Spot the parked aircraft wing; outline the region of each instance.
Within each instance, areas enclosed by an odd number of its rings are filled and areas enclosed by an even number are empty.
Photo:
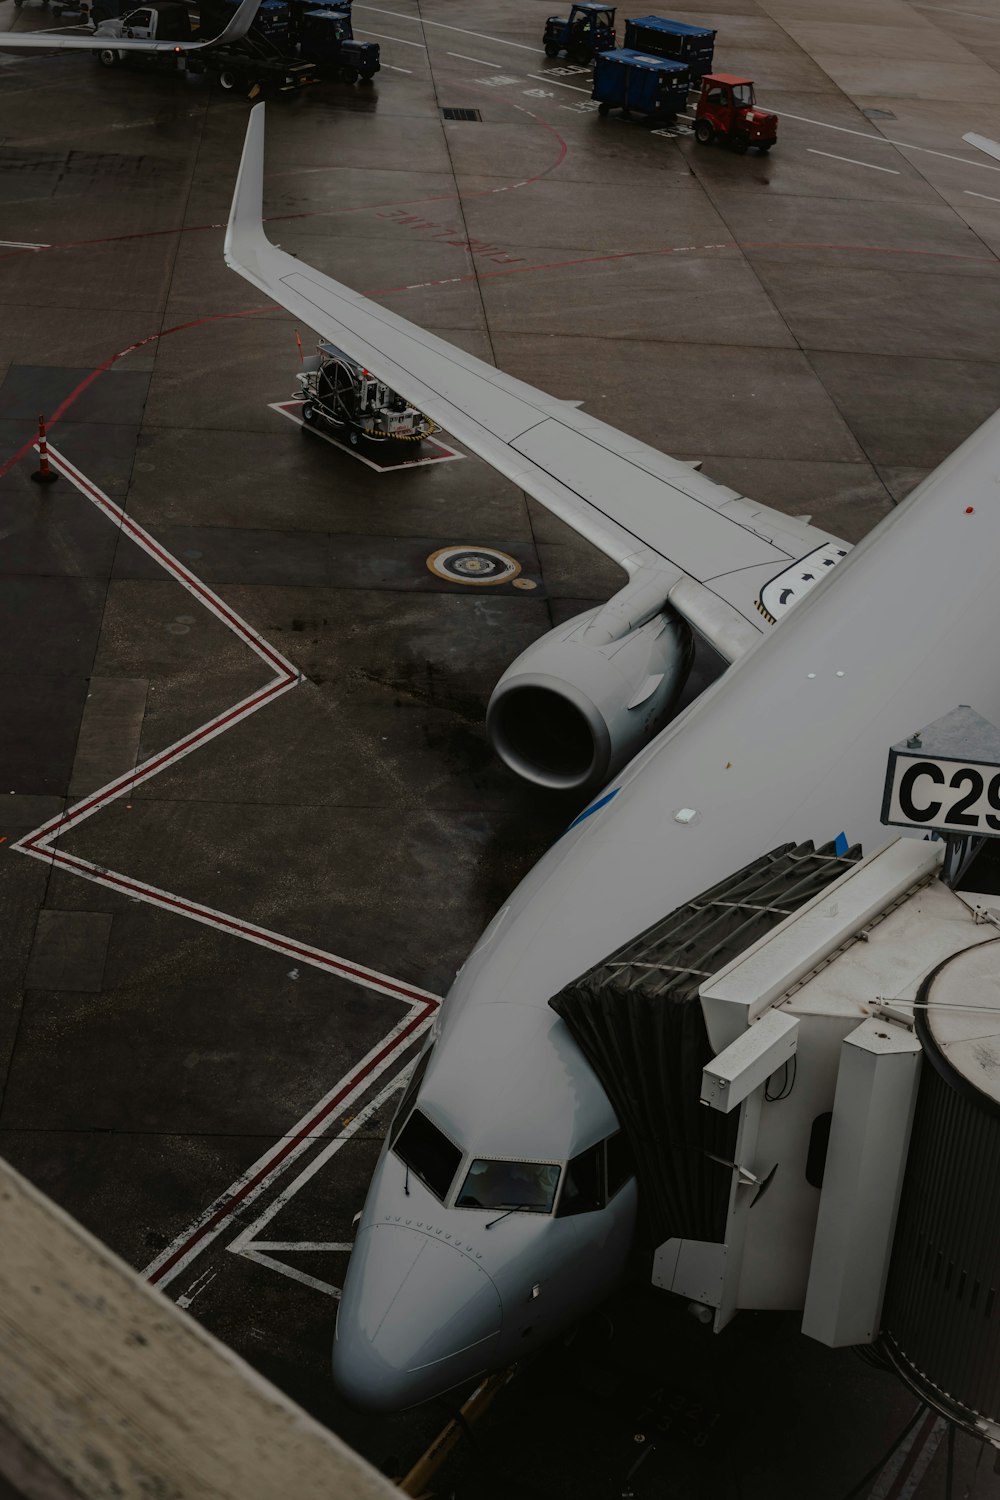
[[[963,140],[1000,161],[1000,143],[987,137],[971,132],[963,135]]]
[[[178,53],[196,51],[238,40],[247,34],[262,0],[243,0],[222,32],[210,39],[185,41],[154,40],[125,37],[111,37],[97,33],[62,34],[52,31],[17,33],[4,33],[0,38],[0,48],[34,48],[50,50],[130,51],[141,53]],[[140,8],[143,0],[137,0],[136,8]]]
[[[579,402],[555,399],[440,339],[275,247],[266,239],[262,222],[264,115],[262,104],[252,110],[225,241],[225,257],[230,267],[352,357],[634,575],[653,571],[655,589],[730,661],[738,657],[845,554],[848,545],[809,525],[758,504],[579,410]]]

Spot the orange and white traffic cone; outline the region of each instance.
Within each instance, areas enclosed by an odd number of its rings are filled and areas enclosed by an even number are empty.
[[[39,468],[30,475],[32,481],[41,484],[49,484],[56,481],[58,477],[58,473],[51,469],[49,464],[44,417],[39,416],[39,436],[37,445],[39,456]]]

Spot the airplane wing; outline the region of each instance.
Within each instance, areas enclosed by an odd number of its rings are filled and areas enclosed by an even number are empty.
[[[222,32],[213,38],[202,40],[180,41],[139,39],[127,37],[112,37],[93,32],[86,34],[59,34],[54,31],[15,33],[4,33],[0,38],[0,48],[36,48],[50,50],[97,50],[131,51],[141,53],[178,53],[196,51],[238,40],[247,34],[262,0],[243,0]],[[141,0],[136,0],[136,8],[141,7]]]
[[[548,508],[642,582],[643,596],[656,591],[729,661],[740,657],[847,553],[847,544],[807,523],[758,504],[579,410],[580,402],[558,400],[460,350],[273,246],[265,236],[262,222],[264,105],[257,105],[251,113],[225,241],[225,258],[232,269],[364,366],[509,479]]]
[[[1000,161],[1000,144],[992,139],[975,133],[970,132],[963,135],[963,140]]]

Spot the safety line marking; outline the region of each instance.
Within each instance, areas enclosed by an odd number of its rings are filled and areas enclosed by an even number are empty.
[[[840,126],[802,116],[761,104],[760,108],[766,108],[780,117],[793,119],[799,122],[813,124],[819,127],[856,136],[880,144],[891,145],[902,149],[928,154],[980,168],[996,171],[1000,171],[1000,165],[992,165],[982,161],[966,158],[949,153],[904,142],[878,134]]]
[[[921,1421],[894,1453],[880,1473],[869,1493],[868,1500],[912,1500],[948,1427],[947,1421],[929,1408]]]
[[[890,173],[894,175],[901,175],[897,169],[890,169],[856,159],[848,158],[813,148],[806,148],[808,153],[817,155],[847,163],[862,166],[874,170]]]
[[[972,196],[992,202],[996,203],[1000,203],[1000,198],[998,198],[969,190],[963,190],[965,195]]]
[[[471,62],[480,66],[487,66],[493,68],[498,69],[502,66],[495,63],[480,59],[473,58],[465,55],[449,52],[445,55],[452,57]]]
[[[422,44],[412,42],[393,36],[372,31],[367,28],[358,27],[357,29],[365,35],[377,37],[382,40],[389,40],[404,45],[410,46],[426,52],[426,47]]]
[[[382,465],[359,450],[341,441],[320,426],[306,424],[300,415],[304,402],[296,399],[286,402],[268,403],[269,407],[292,422],[301,429],[307,429],[313,435],[361,462],[381,475],[402,471],[410,468],[464,459],[466,455],[448,447],[434,437],[426,437],[420,446],[431,445],[439,451],[412,458],[405,458],[391,465]]]
[[[340,1288],[311,1276],[272,1258],[271,1254],[278,1250],[305,1251],[349,1252],[353,1247],[350,1243],[325,1244],[316,1242],[300,1242],[260,1240],[260,1233],[290,1201],[402,1085],[404,1078],[410,1070],[408,1065],[392,1078],[368,1104],[329,1142],[261,1213],[225,1248],[229,1252],[255,1261],[336,1298],[340,1296]]]
[[[45,249],[51,248],[51,245],[47,243],[23,242],[0,240],[0,247],[8,247],[35,251]]]
[[[402,1019],[374,1049],[294,1126],[291,1133],[273,1145],[204,1211],[141,1273],[150,1283],[164,1288],[215,1240],[236,1213],[257,1199],[267,1186],[305,1152],[316,1139],[326,1133],[339,1113],[356,1100],[430,1025],[437,1007],[436,1001]]]
[[[478,37],[498,44],[517,48],[523,50],[530,50],[537,53],[537,47],[496,38],[489,35],[468,29],[433,21],[417,16],[409,15],[369,5],[358,5],[357,9],[388,15],[418,23],[423,28],[427,26],[434,26],[440,29],[446,29]]]
[[[575,85],[564,83],[557,79],[552,78],[547,75],[529,74],[526,77],[537,79],[543,82],[585,93],[591,95],[591,90]]]
[[[89,817],[304,680],[295,667],[68,460],[59,450],[49,447],[49,463],[214,616],[249,647],[274,675],[271,682],[92,794],[88,794],[66,812],[47,821],[10,847],[99,885],[282,954],[403,1002],[407,1008],[402,1018],[294,1127],[196,1220],[144,1272],[148,1280],[163,1285],[174,1278],[211,1242],[241,1205],[253,1200],[272,1178],[292,1163],[318,1134],[326,1133],[336,1112],[353,1103],[396,1060],[429,1025],[441,1001],[423,988],[396,981],[374,970],[106,868],[56,847],[58,840]]]

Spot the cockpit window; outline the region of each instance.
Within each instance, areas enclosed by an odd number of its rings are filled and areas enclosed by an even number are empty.
[[[506,1210],[520,1210],[541,1213],[551,1213],[561,1169],[554,1164],[483,1159],[477,1159],[472,1162],[456,1201],[458,1207]]]
[[[433,1049],[433,1044],[424,1050],[418,1058],[406,1085],[395,1114],[389,1133],[390,1145],[394,1144],[414,1102],[427,1069]]]
[[[569,1216],[598,1210],[604,1206],[605,1200],[603,1185],[603,1165],[604,1143],[602,1142],[573,1158],[567,1165],[565,1180],[558,1210],[559,1216]]]
[[[460,1149],[418,1109],[414,1109],[393,1145],[394,1152],[442,1202],[447,1195],[462,1156]]]

